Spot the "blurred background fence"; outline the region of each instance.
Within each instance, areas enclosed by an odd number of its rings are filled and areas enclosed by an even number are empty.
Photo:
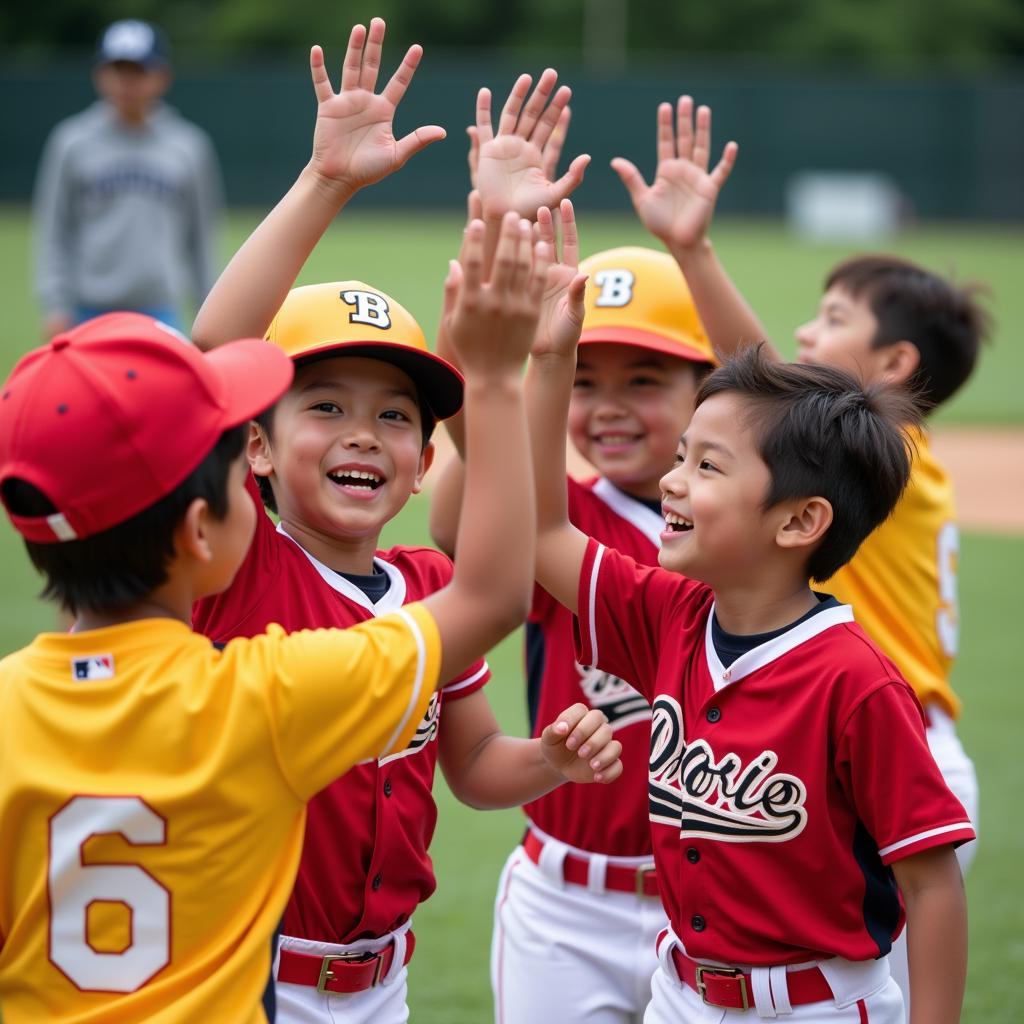
[[[624,193],[606,164],[613,155],[630,156],[648,175],[652,171],[655,104],[687,92],[714,109],[714,158],[728,138],[740,141],[740,169],[722,195],[722,212],[772,216],[782,214],[787,184],[794,175],[809,171],[873,172],[890,178],[904,199],[906,218],[1024,221],[1024,72],[1014,69],[984,73],[864,72],[788,69],[786,57],[752,62],[667,61],[664,56],[633,60],[628,71],[597,71],[559,61],[556,65],[574,89],[574,118],[567,153],[590,152],[595,163],[577,197],[589,209],[623,208]],[[314,105],[303,56],[293,49],[291,61],[180,68],[169,101],[211,133],[221,157],[231,204],[271,204],[289,184],[308,153]],[[359,196],[359,204],[387,207],[450,207],[463,204],[466,185],[464,126],[470,122],[476,88],[489,84],[499,105],[519,70],[539,71],[547,61],[536,58],[489,60],[430,50],[401,111],[399,128],[439,122],[448,129],[449,139],[417,158],[415,179],[400,174]],[[43,141],[55,121],[82,108],[92,99],[87,56],[50,63],[7,63],[0,72],[0,118],[3,158],[0,162],[0,202],[27,201]],[[338,38],[327,50],[329,66],[339,68],[345,40]],[[388,72],[401,56],[399,45],[390,45],[385,58]]]

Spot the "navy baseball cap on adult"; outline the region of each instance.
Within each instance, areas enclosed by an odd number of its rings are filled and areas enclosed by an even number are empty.
[[[223,432],[252,419],[275,402],[291,384],[295,366],[282,350],[262,339],[237,340],[204,355],[188,339],[156,319],[135,313],[112,313],[90,320],[22,357],[0,391],[0,498],[7,480],[21,479],[39,489],[57,511],[45,516],[21,516],[7,508],[14,527],[29,541],[48,543],[86,538],[122,523],[170,493],[210,454]]]
[[[147,22],[134,19],[116,21],[108,26],[101,35],[97,48],[96,63],[103,64],[118,62],[130,62],[149,68],[167,66],[170,61],[170,48],[166,35],[157,27]]]

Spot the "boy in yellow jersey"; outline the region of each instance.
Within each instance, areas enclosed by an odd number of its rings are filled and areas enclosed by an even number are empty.
[[[909,484],[891,516],[864,541],[854,558],[827,581],[830,593],[853,606],[858,621],[901,670],[926,710],[928,743],[948,785],[964,806],[977,830],[978,792],[974,768],[955,732],[960,703],[948,680],[957,649],[958,619],[956,578],[958,541],[952,486],[947,470],[934,458],[926,430],[913,430],[914,453]],[[829,273],[816,317],[797,329],[798,362],[837,366],[855,373],[866,383],[909,385],[921,414],[926,415],[951,397],[971,374],[989,322],[970,288],[959,288],[927,270],[894,256],[857,256],[838,265]],[[719,262],[707,235],[717,198],[736,160],[737,144],[729,141],[718,164],[709,174],[711,111],[702,105],[694,118],[692,98],[683,96],[674,109],[666,102],[658,108],[658,167],[650,188],[634,165],[621,157],[612,162],[646,227],[666,244],[682,269],[713,344],[722,356],[766,337],[764,329]],[[908,1002],[905,932],[892,957],[893,969]],[[956,850],[965,871],[977,846],[973,841]]]
[[[45,593],[77,617],[71,634],[44,634],[0,663],[0,999],[5,1024],[47,1021],[262,1021],[273,935],[295,878],[308,799],[355,763],[406,748],[439,682],[457,675],[522,620],[529,605],[534,545],[533,495],[520,376],[538,318],[546,261],[522,233],[503,249],[511,273],[482,283],[483,224],[466,242],[464,275],[454,268],[447,288],[453,336],[466,376],[465,403],[475,426],[458,560],[450,583],[424,600],[348,630],[307,631],[288,636],[278,627],[219,649],[190,629],[193,603],[230,585],[253,536],[256,512],[246,490],[248,421],[283,395],[292,378],[292,363],[278,347],[259,340],[231,343],[206,357],[168,327],[139,314],[112,314],[86,323],[21,359],[0,392],[0,497],[46,581]],[[561,732],[570,752],[582,741],[563,721]]]

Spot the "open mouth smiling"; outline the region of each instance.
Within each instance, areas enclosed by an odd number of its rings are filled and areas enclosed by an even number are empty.
[[[379,474],[369,471],[340,469],[340,470],[328,472],[327,477],[337,485],[356,490],[375,491],[384,483],[384,478]]]
[[[664,512],[664,518],[668,532],[687,532],[693,530],[693,521],[686,518],[669,512]]]

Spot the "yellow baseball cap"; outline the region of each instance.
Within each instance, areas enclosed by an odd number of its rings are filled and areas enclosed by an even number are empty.
[[[442,420],[458,412],[463,402],[463,377],[451,364],[429,351],[424,333],[410,313],[390,296],[362,282],[353,280],[304,286],[291,290],[267,331],[266,338],[281,348],[296,362],[336,355],[362,356],[393,363],[409,375],[435,417]]]
[[[698,315],[686,281],[676,262],[669,254],[644,247],[621,247],[597,253],[581,262],[579,270],[589,275],[585,303],[585,312],[580,344],[605,342],[630,345],[697,362],[717,364],[717,359]]]

